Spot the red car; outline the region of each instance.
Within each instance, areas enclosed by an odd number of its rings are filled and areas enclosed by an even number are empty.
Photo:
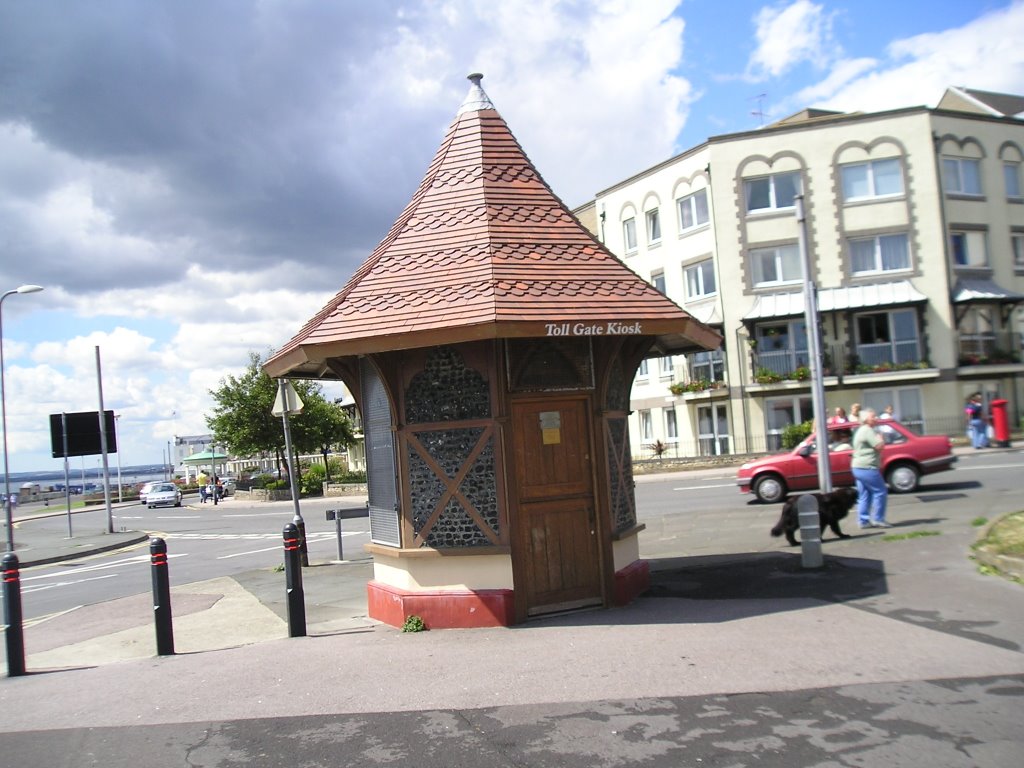
[[[950,439],[944,436],[918,436],[897,421],[878,421],[877,428],[885,442],[882,454],[882,471],[889,486],[898,494],[915,491],[922,475],[949,470],[956,460]],[[762,503],[772,503],[784,500],[789,493],[816,490],[818,486],[816,435],[812,434],[791,451],[747,462],[740,467],[737,474],[737,482],[742,492],[753,492]],[[852,431],[857,425],[829,425],[830,448],[829,453],[833,486],[838,487],[856,485],[851,470],[851,450]]]

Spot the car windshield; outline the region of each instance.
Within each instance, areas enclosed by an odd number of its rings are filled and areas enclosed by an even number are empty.
[[[167,483],[161,484],[156,486],[153,490],[160,492],[174,491],[176,487],[172,484]]]

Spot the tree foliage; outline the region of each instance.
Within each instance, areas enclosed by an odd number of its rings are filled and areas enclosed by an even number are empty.
[[[214,400],[213,415],[206,419],[216,444],[224,446],[230,454],[246,457],[273,453],[284,458],[285,444],[282,419],[273,415],[272,410],[279,384],[263,371],[259,354],[250,353],[249,364],[243,374],[222,379],[219,387],[210,393]],[[332,447],[350,445],[355,440],[352,425],[341,407],[325,399],[317,382],[294,380],[292,384],[304,403],[302,413],[289,417],[294,451],[306,453],[318,452],[326,456]]]

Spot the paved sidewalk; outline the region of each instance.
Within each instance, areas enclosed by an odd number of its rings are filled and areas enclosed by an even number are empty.
[[[507,629],[453,630],[403,634],[366,618],[365,587],[371,564],[318,562],[303,570],[309,637],[287,638],[283,576],[268,569],[172,588],[176,656],[156,657],[151,599],[146,594],[86,607],[26,626],[28,676],[0,679],[0,751],[25,765],[70,754],[64,765],[85,765],[89,754],[109,766],[181,764],[396,764],[437,753],[426,765],[678,765],[678,754],[702,755],[702,765],[1017,765],[1024,748],[1024,588],[1006,580],[980,574],[968,557],[978,510],[950,505],[938,516],[923,498],[900,496],[891,508],[893,531],[864,531],[844,540],[825,540],[826,567],[809,572],[800,565],[800,552],[767,535],[779,506],[750,505],[734,517],[695,510],[652,520],[641,536],[641,553],[653,567],[651,592],[624,608],[545,618]],[[46,553],[25,527],[20,534],[27,560]],[[986,512],[990,517],[1020,506],[1018,492]],[[518,739],[523,751],[512,757],[493,757]],[[730,471],[704,470],[710,482],[727,482]],[[460,743],[472,752],[456,763],[450,750]],[[806,742],[803,758],[781,747]],[[268,747],[270,731],[291,737]],[[941,534],[890,539],[897,533]],[[97,545],[121,535],[101,533]]]

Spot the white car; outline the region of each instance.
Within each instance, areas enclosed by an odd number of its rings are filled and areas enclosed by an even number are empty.
[[[141,504],[145,504],[147,501],[147,494],[157,485],[161,483],[158,480],[145,483],[140,489],[139,494],[139,500]]]
[[[148,493],[146,497],[146,501],[147,507],[151,509],[157,506],[167,506],[180,507],[182,503],[182,493],[174,483],[168,482],[156,483]]]

